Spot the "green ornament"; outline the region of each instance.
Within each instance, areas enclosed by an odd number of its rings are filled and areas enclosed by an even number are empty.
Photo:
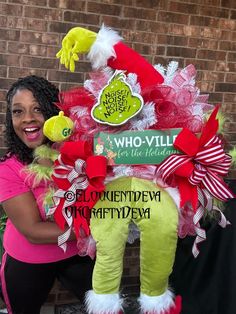
[[[91,115],[94,120],[100,123],[116,126],[121,125],[125,123],[140,112],[143,106],[143,101],[142,97],[138,94],[133,92],[130,86],[126,81],[126,77],[123,71],[116,71],[109,81],[108,85],[105,86],[100,93],[99,97],[97,102],[92,109]]]

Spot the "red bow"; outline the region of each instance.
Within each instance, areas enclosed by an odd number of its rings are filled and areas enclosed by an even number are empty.
[[[214,210],[220,211],[221,219],[219,223],[222,227],[226,227],[229,223],[219,209],[214,206],[211,200],[212,196],[223,201],[229,198],[234,198],[234,194],[229,189],[221,177],[227,175],[231,162],[231,157],[224,152],[220,138],[216,134],[218,127],[218,121],[216,117],[218,110],[218,106],[213,112],[204,127],[200,138],[197,138],[192,132],[187,129],[182,130],[177,137],[174,143],[175,148],[183,152],[185,154],[174,154],[170,156],[159,165],[157,172],[165,182],[171,174],[174,174],[175,180],[180,192],[180,205],[181,209],[187,202],[190,202],[195,212],[193,220],[197,236],[194,243],[192,252],[195,258],[199,253],[198,244],[206,239],[206,233],[201,227],[199,221],[203,217],[205,209],[209,211]]]
[[[89,225],[90,211],[99,198],[99,192],[101,192],[105,189],[103,182],[106,175],[106,158],[103,156],[96,156],[92,155],[92,151],[90,146],[87,142],[81,141],[77,142],[65,142],[60,150],[60,154],[54,165],[54,170],[52,178],[55,183],[58,190],[54,193],[53,198],[55,205],[51,210],[54,214],[54,218],[56,222],[61,229],[65,229],[66,222],[70,229],[58,238],[58,244],[64,249],[66,248],[65,243],[68,239],[73,225],[77,238],[79,238],[81,227],[84,235],[90,235]],[[73,204],[73,210],[71,210]]]
[[[159,166],[157,171],[165,182],[171,174],[174,174],[179,188],[181,200],[180,207],[184,206],[186,202],[190,201],[195,211],[196,211],[198,203],[198,186],[201,190],[205,189],[214,197],[225,202],[228,198],[234,198],[233,194],[220,176],[225,176],[228,172],[231,162],[231,157],[224,152],[220,138],[216,134],[218,127],[218,121],[216,117],[218,110],[218,106],[213,112],[204,127],[200,138],[197,138],[192,132],[187,129],[182,130],[177,137],[174,143],[175,148],[183,152],[185,154],[174,154],[170,156],[163,162]]]

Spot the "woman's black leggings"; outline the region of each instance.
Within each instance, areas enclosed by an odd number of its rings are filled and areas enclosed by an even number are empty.
[[[91,289],[92,281],[92,274],[94,263],[89,257],[74,256],[70,258],[57,262],[42,264],[32,264],[26,263],[16,260],[5,253],[3,260],[1,273],[2,289],[4,297],[9,313],[16,314],[39,314],[41,307],[46,300],[56,278],[62,283],[64,287],[73,292],[81,300],[83,300],[84,295],[87,290]]]

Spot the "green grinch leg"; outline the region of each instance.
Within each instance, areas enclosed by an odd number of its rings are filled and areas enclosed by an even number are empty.
[[[144,196],[148,190],[149,195],[156,195],[152,201],[150,196],[147,202],[145,199],[136,203],[136,207],[145,209],[150,208],[150,219],[146,219],[142,216],[135,220],[140,232],[140,266],[141,270],[140,274],[141,290],[139,301],[141,309],[141,313],[164,314],[175,314],[180,313],[175,304],[173,292],[168,290],[168,280],[171,273],[174,262],[177,240],[178,211],[175,203],[168,193],[150,181],[142,180],[134,178],[132,188],[138,191],[142,191]],[[158,202],[158,195],[161,197]]]
[[[93,273],[93,291],[88,292],[86,300],[88,313],[95,314],[101,313],[104,314],[116,314],[122,311],[122,301],[119,295],[120,282],[123,270],[123,256],[128,235],[128,229],[130,218],[122,218],[122,211],[119,209],[125,205],[122,203],[106,199],[104,200],[99,200],[94,207],[90,223],[91,233],[96,242],[97,254],[95,267]],[[115,191],[131,191],[131,178],[122,178],[112,182],[106,186],[106,194],[108,198],[112,198],[111,194]]]
[[[97,254],[96,257],[96,262],[93,275],[93,288],[95,292],[100,293],[115,293],[119,292],[120,280],[123,269],[123,256],[127,239],[128,233],[128,226],[129,222],[128,219],[118,219],[110,217],[103,219],[95,219],[98,221],[92,223],[91,227],[93,236],[96,241]],[[111,204],[106,204],[106,206],[111,206]],[[100,204],[100,205],[104,206],[104,203]]]
[[[91,232],[97,244],[97,256],[96,263],[93,275],[93,290],[87,296],[88,312],[94,314],[108,314],[118,313],[121,309],[121,301],[118,294],[123,267],[123,255],[128,234],[128,224],[132,221],[137,224],[141,232],[141,291],[144,296],[156,297],[165,294],[165,304],[163,308],[168,308],[174,303],[172,294],[167,290],[168,278],[171,272],[176,248],[178,215],[176,205],[167,193],[151,182],[146,180],[136,178],[124,177],[114,181],[107,185],[106,191],[106,195],[110,197],[110,200],[100,200],[96,205],[96,211],[93,211],[91,222]],[[121,195],[121,191],[128,193],[132,191],[136,192],[136,202],[133,195],[131,198],[127,197],[126,201],[111,200],[111,194],[116,191]]]
[[[141,271],[140,275],[141,287],[141,293],[151,296],[155,296],[163,294],[165,292],[168,285],[168,278],[172,270],[175,256],[177,237],[178,212],[177,207],[168,193],[150,181],[133,178],[132,189],[138,191],[143,191],[142,195],[148,196],[134,205],[138,208],[150,209],[149,217],[139,217],[134,222],[136,223],[140,231],[140,263]],[[150,200],[152,196],[154,200]]]

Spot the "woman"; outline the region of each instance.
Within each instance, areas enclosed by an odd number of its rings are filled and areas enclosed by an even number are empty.
[[[22,170],[24,166],[30,164],[33,159],[33,149],[48,141],[42,131],[45,120],[58,113],[54,103],[58,101],[58,89],[45,79],[35,76],[28,76],[15,82],[7,93],[6,134],[6,139],[9,152],[0,162],[0,201],[8,217],[9,217],[4,235],[4,243],[5,252],[2,263],[1,272],[2,289],[9,313],[20,314],[38,314],[42,305],[45,301],[53,285],[55,278],[59,279],[65,287],[72,290],[80,300],[86,291],[91,288],[91,282],[93,263],[88,257],[78,257],[75,236],[71,236],[65,254],[57,244],[58,236],[64,232],[53,222],[46,221],[45,213],[42,203],[42,196],[48,187],[43,182],[34,188],[29,184],[25,174]]]

